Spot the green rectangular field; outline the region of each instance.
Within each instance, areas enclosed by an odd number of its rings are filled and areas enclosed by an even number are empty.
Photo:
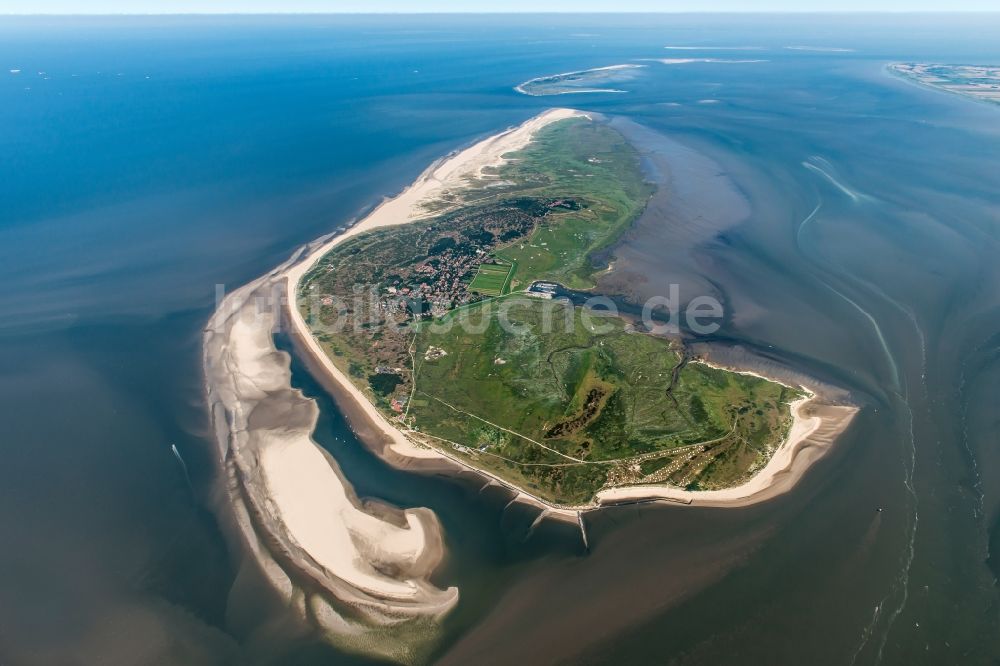
[[[513,267],[512,265],[483,264],[479,267],[476,275],[473,279],[469,286],[469,290],[488,296],[497,296],[502,295]]]

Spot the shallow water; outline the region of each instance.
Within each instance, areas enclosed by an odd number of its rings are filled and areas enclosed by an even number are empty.
[[[865,408],[838,446],[789,496],[739,512],[641,505],[588,515],[589,554],[572,526],[547,522],[529,532],[534,516],[472,482],[391,471],[360,445],[317,385],[296,365],[296,383],[322,401],[319,441],[334,454],[360,494],[407,506],[431,506],[442,518],[452,556],[438,577],[463,592],[439,655],[442,662],[721,663],[738,654],[745,663],[988,663],[999,657],[995,583],[1000,485],[994,399],[1000,384],[1000,175],[1000,110],[914,86],[883,74],[888,61],[1000,62],[1000,26],[995,18],[569,18],[296,18],[4,19],[0,31],[0,277],[0,395],[3,399],[0,521],[8,541],[0,556],[0,660],[12,663],[342,663],[346,659],[289,626],[257,626],[246,608],[267,608],[266,592],[244,588],[226,605],[236,575],[210,506],[213,450],[200,394],[200,329],[214,305],[217,284],[238,286],[413,179],[431,159],[557,103],[622,117],[667,138],[646,145],[677,185],[673,194],[637,225],[618,254],[618,269],[642,274],[647,294],[673,281],[720,296],[726,307],[724,326],[710,341],[738,360],[790,368],[846,389]],[[521,96],[512,86],[545,74],[675,55],[664,44],[761,46],[763,63],[650,64],[623,95]],[[785,50],[802,43],[857,49],[836,53]],[[190,488],[170,445],[176,444],[191,474]]]

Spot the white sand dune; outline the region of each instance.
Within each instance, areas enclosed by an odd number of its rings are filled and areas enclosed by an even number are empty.
[[[236,384],[236,394],[241,401],[237,411],[256,401],[248,417],[249,435],[267,495],[266,511],[286,529],[291,539],[322,567],[360,590],[383,599],[416,600],[422,591],[414,580],[394,578],[378,572],[377,567],[411,565],[420,560],[429,543],[424,526],[414,513],[405,513],[406,525],[399,526],[362,510],[357,499],[320,448],[310,438],[311,430],[296,426],[296,419],[288,418],[297,401],[306,401],[301,395],[290,395],[290,376],[271,339],[271,316],[257,311],[251,317],[238,315],[229,332],[228,368]],[[256,410],[268,399],[282,402],[275,419],[253,419]]]

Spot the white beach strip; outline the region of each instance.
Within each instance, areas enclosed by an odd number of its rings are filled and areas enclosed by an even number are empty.
[[[274,588],[293,620],[313,625],[339,647],[409,664],[439,632],[435,621],[458,602],[458,588],[438,589],[429,579],[444,555],[442,527],[430,509],[401,509],[359,500],[334,459],[312,439],[319,415],[318,403],[291,386],[290,355],[276,349],[274,335],[284,307],[285,270],[298,259],[298,254],[281,267],[226,296],[204,329],[206,394],[219,447],[220,488],[229,508],[221,516],[232,520],[234,544],[256,563],[252,570]]]
[[[812,46],[804,45],[793,45],[783,47],[787,50],[816,52],[819,53],[849,53],[857,51],[853,48],[833,47]]]
[[[515,88],[516,91],[529,96],[537,97],[576,94],[593,94],[597,93],[618,94],[623,94],[628,92],[627,90],[610,88],[606,89],[597,88],[589,89],[579,89],[563,90],[555,92],[551,92],[537,93],[524,90],[519,86]]]
[[[710,45],[698,46],[680,46],[668,45],[663,48],[668,50],[691,51],[751,51],[764,50],[763,47],[755,46],[714,46]]]
[[[759,63],[770,62],[765,59],[730,59],[708,58],[660,58],[658,59],[649,59],[653,61],[668,65],[700,63],[731,64],[740,64]]]

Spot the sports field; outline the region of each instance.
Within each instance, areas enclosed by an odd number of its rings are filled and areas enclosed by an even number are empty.
[[[509,279],[514,269],[514,264],[505,263],[501,264],[481,264],[469,286],[470,291],[476,292],[485,296],[498,296],[504,293],[508,286]]]

